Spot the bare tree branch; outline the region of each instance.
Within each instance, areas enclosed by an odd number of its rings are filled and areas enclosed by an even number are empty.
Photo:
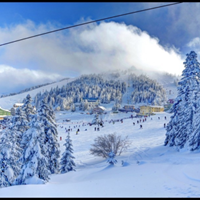
[[[127,136],[123,139],[122,140],[121,136],[117,136],[114,132],[113,134],[103,135],[104,136],[99,136],[94,140],[94,144],[90,145],[93,147],[90,149],[91,154],[95,156],[99,156],[105,158],[107,158],[109,153],[112,151],[115,155],[121,155],[122,151],[123,152],[130,146],[131,142],[129,141],[128,140],[128,136]]]

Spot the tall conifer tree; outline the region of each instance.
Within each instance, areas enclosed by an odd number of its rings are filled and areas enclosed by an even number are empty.
[[[171,146],[176,146],[178,150],[179,149],[183,148],[188,141],[191,134],[192,133],[196,131],[196,129],[194,121],[195,116],[198,109],[197,98],[199,96],[200,86],[200,66],[197,60],[197,54],[193,51],[192,51],[188,54],[187,55],[186,62],[184,62],[185,68],[182,73],[182,77],[178,84],[179,85],[178,90],[178,95],[172,108],[173,112],[173,114],[171,117],[170,121],[167,126],[166,131],[167,129],[166,138],[164,142],[164,145]]]
[[[45,154],[48,159],[48,165],[47,165],[49,170],[52,174],[60,172],[59,171],[59,160],[60,154],[59,145],[57,137],[58,137],[57,126],[55,122],[55,116],[53,111],[44,100],[42,100],[39,108],[38,111],[39,116],[42,122],[42,125],[44,129],[45,137],[44,143],[46,147],[46,151]]]
[[[74,166],[75,168],[75,164],[73,160],[75,157],[71,154],[73,154],[72,141],[70,138],[69,132],[68,131],[68,135],[65,141],[65,142],[64,146],[66,147],[65,151],[62,155],[61,161],[60,163],[61,167],[60,171],[62,172],[60,173],[65,173],[71,171],[75,171]]]

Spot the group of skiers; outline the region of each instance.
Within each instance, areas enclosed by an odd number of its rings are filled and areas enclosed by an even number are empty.
[[[108,121],[109,120],[105,120],[105,122],[111,123],[115,124],[115,122],[119,122],[123,123],[123,121],[124,119],[128,119],[132,118],[133,120],[133,116],[131,114],[131,117],[126,118],[118,119],[114,120],[112,119]],[[143,120],[142,118],[141,118],[137,120],[137,124],[140,124],[140,129],[144,128],[143,127],[143,125],[139,123],[147,121],[147,116],[144,116]],[[94,131],[100,131],[99,125],[103,127],[104,127],[103,125],[104,123],[102,122],[98,124],[98,127],[94,127]],[[76,128],[79,127],[76,131],[76,135],[78,135],[79,131],[80,133],[80,125],[76,125],[72,128]],[[69,126],[68,130],[65,126],[65,131],[68,132],[73,131],[71,130],[73,129]],[[92,126],[92,124],[90,123],[82,123],[82,126],[88,126],[86,125]],[[166,128],[166,123],[164,123],[164,128]],[[165,121],[167,119],[166,116],[164,117]],[[135,122],[133,122],[134,127],[135,126]],[[158,117],[158,120],[160,120],[160,117]],[[63,126],[59,126],[62,128],[63,128]],[[87,131],[87,129],[84,130]],[[62,138],[59,139],[62,140]],[[151,119],[152,121],[152,118]]]

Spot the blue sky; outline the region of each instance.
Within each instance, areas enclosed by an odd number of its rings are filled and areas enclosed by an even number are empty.
[[[155,70],[168,72],[174,74],[181,74],[186,53],[195,50],[198,54],[200,51],[200,37],[199,33],[200,27],[200,11],[200,3],[184,3],[163,8],[112,19],[97,24],[93,24],[59,32],[9,45],[0,47],[0,84],[5,86],[0,89],[0,94],[12,92],[17,92],[22,89],[39,84],[54,81],[66,77],[73,77],[81,74],[97,72],[101,72],[107,69],[124,69],[134,66],[139,69],[146,70]],[[25,37],[83,22],[125,13],[161,5],[168,4],[170,2],[164,3],[95,3],[78,2],[40,3],[0,3],[0,44]]]

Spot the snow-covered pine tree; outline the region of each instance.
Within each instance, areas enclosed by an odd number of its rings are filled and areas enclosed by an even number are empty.
[[[35,114],[36,114],[36,110],[34,108],[31,103],[32,101],[30,94],[28,94],[25,99],[24,102],[24,106],[23,104],[22,109],[25,113],[28,121],[30,122],[31,120],[31,116]]]
[[[195,112],[193,118],[193,132],[191,133],[187,142],[187,143],[184,145],[188,147],[186,148],[192,151],[200,149],[200,115],[199,117],[200,113],[200,106],[198,103],[197,105],[198,107]],[[200,96],[198,96],[198,99],[200,99]]]
[[[7,162],[9,162],[7,158],[6,157],[5,153],[1,152],[0,157],[0,187],[7,187],[12,185],[12,183],[13,179],[12,181],[13,176],[11,174],[12,172],[8,174],[7,171],[9,172]]]
[[[39,108],[41,96],[42,96],[40,91],[39,93],[37,93],[34,99],[34,104],[37,110]]]
[[[86,99],[84,103],[83,101],[83,111],[84,111],[88,110],[89,106],[89,104],[87,100]]]
[[[41,122],[42,120],[42,125],[44,129],[45,137],[44,143],[46,147],[45,155],[47,159],[48,157],[48,162],[47,166],[50,171],[52,174],[60,172],[59,171],[59,160],[60,154],[59,145],[57,137],[58,137],[57,126],[55,122],[55,116],[53,110],[49,107],[45,101],[46,100],[42,100],[40,106],[40,107],[38,110],[38,114],[40,117]]]
[[[42,127],[42,123],[38,120],[38,115],[34,115],[31,122],[30,123],[30,127],[26,132],[25,136],[27,139],[27,145],[26,145],[22,156],[20,160],[23,164],[20,172],[14,183],[15,185],[28,184],[41,184],[47,182],[49,179],[50,172],[47,167],[48,161],[46,157],[45,152],[46,151],[44,143],[45,135],[44,131]]]
[[[13,182],[18,175],[20,171],[21,163],[19,162],[19,158],[21,154],[21,150],[19,146],[17,145],[16,136],[11,130],[7,128],[2,132],[0,142],[0,187],[4,187],[12,185]]]
[[[186,62],[184,62],[185,68],[182,73],[182,77],[178,84],[179,85],[178,90],[178,95],[172,108],[173,114],[167,126],[166,138],[164,142],[164,146],[176,146],[178,150],[182,148],[187,144],[190,136],[190,145],[193,145],[193,147],[198,146],[191,138],[192,134],[194,139],[196,134],[197,128],[199,131],[199,124],[195,123],[195,119],[199,114],[198,110],[197,97],[199,96],[200,86],[200,66],[197,60],[197,54],[193,51],[186,55]]]
[[[96,113],[92,122],[92,124],[97,125],[101,124],[100,123],[99,115],[100,114]]]
[[[73,159],[76,158],[71,154],[73,154],[72,141],[70,138],[70,134],[68,131],[68,135],[66,139],[65,138],[65,142],[64,146],[66,147],[61,159],[60,166],[61,166],[60,171],[61,173],[65,173],[71,171],[75,171],[74,167],[76,166]]]
[[[11,119],[11,125],[9,127],[13,133],[14,132],[15,132],[17,140],[17,141],[20,145],[23,148],[25,144],[22,143],[23,134],[27,131],[29,127],[28,122],[26,115],[22,109],[23,108],[19,107],[16,110],[16,114]]]
[[[193,110],[194,113],[192,117],[193,125],[193,131],[189,136],[189,138],[186,144],[185,145],[188,149],[192,151],[200,149],[200,91],[199,93],[200,87],[200,72],[196,71],[196,72],[193,78],[198,80],[198,84],[196,86],[195,84],[196,90],[193,94],[194,95]],[[200,69],[200,63],[198,62],[197,61],[196,57],[194,54],[194,58],[190,60],[187,60],[188,64],[193,65],[199,66]]]
[[[112,165],[116,164],[117,162],[117,160],[115,158],[115,154],[112,150],[109,154],[108,152],[108,157],[106,161],[107,162]]]
[[[112,108],[113,113],[114,112],[117,112],[120,107],[120,102],[119,104],[120,101],[118,97],[116,97],[115,100],[115,102]]]
[[[74,102],[71,106],[71,112],[75,112],[76,110],[76,108]]]

